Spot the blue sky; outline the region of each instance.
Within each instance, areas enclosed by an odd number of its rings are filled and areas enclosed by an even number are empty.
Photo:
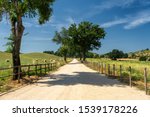
[[[130,52],[148,48],[150,48],[150,0],[56,0],[53,6],[53,15],[50,21],[45,24],[41,26],[38,23],[37,18],[29,19],[24,19],[25,33],[30,33],[23,37],[22,41],[21,52],[25,53],[32,52],[41,52],[45,50],[53,50],[55,51],[60,47],[51,41],[56,31],[60,31],[62,26],[68,28],[70,24],[75,23],[79,23],[82,21],[89,21],[98,24],[106,30],[107,35],[102,41],[102,47],[96,52],[101,54],[106,53],[114,49],[118,49],[122,50],[126,52]],[[10,30],[9,22],[4,18],[0,25],[0,51],[4,51],[6,47],[4,46],[7,41],[8,40],[4,38],[9,36]]]

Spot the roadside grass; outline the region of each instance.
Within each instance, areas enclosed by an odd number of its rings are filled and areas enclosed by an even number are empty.
[[[59,67],[65,64],[66,64],[63,59],[64,58],[60,57],[57,56],[44,53],[31,53],[27,54],[21,54],[20,56],[21,60],[21,64],[24,65],[40,64],[44,64],[53,62],[55,61],[57,65],[57,67]],[[18,81],[12,81],[12,70],[11,68],[7,70],[0,70],[0,92],[4,92],[13,88],[16,87],[20,86],[22,84],[18,84]],[[3,68],[8,68],[12,66],[12,55],[10,53],[0,52],[0,69]],[[35,75],[34,71],[32,72],[30,72],[31,77],[32,76],[36,76]],[[30,70],[34,70],[36,68],[35,67],[31,67]],[[23,68],[22,71],[27,71],[27,69],[25,68]],[[68,59],[68,63],[69,62],[73,59]],[[44,73],[45,71],[43,68],[42,72]],[[49,72],[48,70],[47,73]],[[50,72],[52,72],[51,70]],[[39,76],[39,73],[38,74]]]
[[[129,76],[130,74],[129,69],[129,65],[132,68],[131,73],[132,84],[133,86],[137,86],[140,89],[144,89],[145,84],[144,83],[144,69],[147,68],[147,74],[148,88],[149,88],[150,88],[150,62],[145,62],[141,61],[143,62],[137,60],[133,61],[134,60],[130,61],[131,60],[123,61],[116,61],[108,59],[99,59],[87,58],[87,61],[90,62],[95,62],[98,66],[98,63],[101,63],[106,64],[106,72],[108,72],[108,65],[109,63],[111,67],[109,68],[111,68],[110,71],[112,71],[113,65],[114,64],[116,65],[115,72],[116,77],[119,78],[120,74],[120,64],[122,67],[122,80],[123,78],[124,82],[129,83]],[[149,89],[147,90],[150,90],[150,89]]]

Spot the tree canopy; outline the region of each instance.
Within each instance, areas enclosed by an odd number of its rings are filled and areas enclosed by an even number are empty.
[[[101,42],[100,40],[105,37],[105,33],[106,34],[103,28],[102,28],[98,25],[88,22],[84,21],[86,22],[81,22],[79,25],[73,24],[69,27],[69,34],[72,38],[75,41],[73,41],[76,46],[77,44],[82,54],[83,60],[84,62],[86,58],[86,53],[89,51],[91,51],[95,49],[99,49],[101,46]]]
[[[66,52],[65,56],[69,55],[68,54],[72,56],[78,56],[81,60],[83,57],[83,61],[85,61],[87,55],[88,57],[89,55],[89,53],[88,52],[93,50],[95,49],[99,49],[101,46],[101,42],[100,40],[105,37],[105,33],[104,29],[99,26],[89,22],[81,22],[79,25],[73,24],[67,29],[63,28],[62,29],[60,32],[56,32],[54,37],[53,40],[55,43],[60,44],[62,49],[59,50],[64,50]]]
[[[57,53],[59,53],[59,54],[64,56],[64,60],[66,61],[66,58],[71,51],[72,45],[71,47],[72,43],[72,40],[69,36],[68,30],[66,28],[62,27],[62,30],[59,32],[56,31],[55,35],[53,39],[53,42],[57,43],[55,44],[59,44],[62,46],[58,49]]]
[[[9,19],[11,26],[12,44],[13,44],[12,53],[13,62],[13,66],[19,66],[21,65],[20,58],[19,53],[20,55],[21,42],[25,27],[24,27],[22,18],[25,17],[32,18],[38,16],[38,18],[39,24],[43,24],[47,21],[48,21],[50,17],[52,14],[52,9],[51,7],[53,3],[56,0],[0,0],[0,22],[5,15],[7,20],[8,19]],[[18,74],[17,76],[19,70],[18,67],[14,67],[13,71],[14,73],[15,74],[13,79],[17,79],[18,78]]]
[[[109,56],[107,57],[113,60],[117,60],[117,58],[128,58],[128,54],[123,52],[123,51],[117,49],[113,49],[112,52],[110,52],[105,55]]]

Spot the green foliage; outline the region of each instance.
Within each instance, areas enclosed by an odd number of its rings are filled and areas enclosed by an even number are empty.
[[[0,0],[0,20],[2,19],[4,15],[6,15],[10,22],[11,26],[11,31],[13,43],[13,49],[12,47],[13,53],[12,51],[13,57],[13,66],[20,66],[21,65],[20,58],[20,51],[22,38],[24,31],[25,27],[23,25],[23,17],[27,17],[32,18],[37,16],[38,15],[39,24],[43,24],[47,21],[48,21],[52,13],[52,9],[51,7],[54,1],[55,0]],[[15,75],[13,77],[14,80],[17,80],[18,76],[19,69],[15,67],[14,67],[14,71],[13,69]],[[9,46],[9,50],[11,49]]]
[[[39,23],[42,24],[49,20],[49,16],[50,17],[52,13],[52,9],[51,7],[53,3],[56,0],[43,0],[45,1],[41,0],[19,0],[15,1],[5,0],[0,0],[0,15],[2,19],[2,15],[5,14],[9,15],[9,18],[12,19],[17,19],[18,16],[25,17],[33,18],[34,17],[37,15],[39,16]]]
[[[57,43],[55,44],[60,44],[61,46],[56,53],[57,55],[64,56],[64,60],[66,61],[66,57],[71,53],[72,55],[73,49],[72,43],[73,44],[72,40],[69,35],[68,30],[63,27],[61,31],[60,32],[56,32],[54,38],[53,37],[53,42]]]
[[[84,61],[86,57],[91,56],[95,57],[99,57],[100,56],[96,54],[92,55],[90,55],[92,54],[87,52],[94,50],[95,49],[99,49],[100,46],[101,48],[101,44],[100,40],[105,37],[105,33],[104,29],[99,27],[99,25],[96,25],[92,23],[88,22],[81,22],[79,25],[73,24],[70,26],[68,30],[64,28],[59,32],[56,32],[54,38],[53,37],[53,42],[54,42],[61,45],[59,52],[56,53],[58,53],[62,52],[64,56],[76,56],[80,57],[80,60],[82,57]]]
[[[103,28],[102,28],[98,25],[93,24],[93,23],[88,22],[84,21],[86,22],[81,22],[79,25],[73,24],[69,27],[69,34],[73,40],[74,44],[79,46],[77,46],[79,49],[81,53],[82,51],[83,60],[85,60],[86,54],[89,51],[91,51],[95,49],[99,49],[101,47],[101,43],[100,40],[105,37],[105,32]]]
[[[53,51],[43,51],[43,53],[51,54],[55,54],[55,52]]]
[[[113,60],[117,60],[117,58],[127,58],[129,56],[127,54],[122,51],[118,50],[119,49],[115,49],[113,50],[112,51],[112,52],[106,54],[108,57],[109,58]]]
[[[86,55],[87,58],[99,58],[99,54],[91,52],[87,52]]]
[[[144,70],[146,67],[148,72],[147,74],[149,82],[150,80],[150,62],[148,61],[144,61],[132,60],[120,61],[116,61],[105,58],[97,59],[87,58],[87,61],[92,62],[99,62],[107,64],[108,65],[109,63],[112,69],[113,64],[117,65],[116,66],[116,70],[117,70],[116,72],[119,76],[120,74],[120,69],[119,69],[120,67],[118,66],[122,65],[122,77],[127,78],[129,77],[129,66],[131,66],[132,70],[131,69],[131,74],[132,80],[139,81],[137,80],[144,81]]]
[[[146,61],[147,59],[147,57],[145,56],[141,56],[139,59],[139,61]]]

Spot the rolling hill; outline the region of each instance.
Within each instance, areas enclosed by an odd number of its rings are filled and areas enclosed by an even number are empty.
[[[26,54],[22,54],[20,55],[21,59],[21,64],[24,65],[31,64],[40,63],[38,64],[42,63],[40,64],[47,62],[51,62],[49,61],[54,60],[58,61],[62,60],[62,58],[54,55],[43,53],[30,53]],[[12,65],[12,57],[10,53],[0,52],[0,67],[7,67]]]

